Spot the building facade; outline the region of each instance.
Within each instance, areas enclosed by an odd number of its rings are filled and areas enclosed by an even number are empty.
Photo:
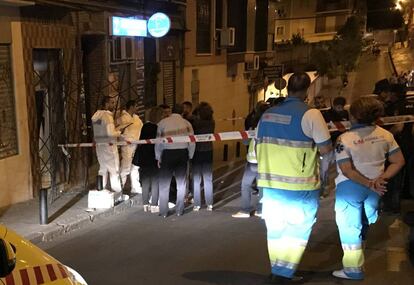
[[[51,202],[57,199],[63,192],[78,188],[86,189],[96,176],[96,161],[93,149],[71,149],[69,158],[60,148],[59,144],[70,142],[90,142],[93,137],[90,118],[100,106],[101,99],[106,95],[117,96],[119,109],[123,108],[127,100],[134,99],[140,103],[142,116],[146,108],[165,102],[172,102],[176,97],[178,82],[183,81],[173,73],[183,67],[184,14],[186,1],[147,1],[141,0],[119,1],[32,1],[8,0],[0,2],[0,112],[2,118],[0,125],[0,184],[0,207],[27,200],[37,195],[40,189],[48,189]],[[111,21],[114,16],[129,19],[149,19],[155,12],[164,12],[171,20],[171,28],[167,36],[162,38],[117,36],[111,33]],[[174,67],[167,70],[167,64]]]
[[[332,40],[339,28],[343,26],[348,18],[355,10],[355,6],[358,1],[352,0],[283,0],[273,2],[273,6],[275,17],[275,43],[282,43],[291,39],[293,35],[298,34],[303,37],[306,41],[311,43],[321,41]]]
[[[30,146],[28,143],[29,138],[28,119],[25,84],[25,76],[23,56],[23,41],[21,32],[20,13],[19,6],[15,5],[5,5],[1,2],[0,9],[0,109],[1,118],[0,129],[0,183],[1,187],[0,196],[0,206],[4,206],[26,200],[32,197],[32,192],[30,186],[32,182],[30,162]]]
[[[269,19],[270,1],[264,0],[195,0],[187,1],[186,20],[187,33],[185,35],[185,57],[183,91],[182,100],[190,101],[195,105],[202,101],[208,102],[213,105],[216,124],[216,131],[231,131],[244,129],[244,119],[257,101],[257,90],[264,86],[263,66],[270,64],[273,58],[272,45],[273,39],[272,30],[269,26]],[[238,157],[243,157],[245,148],[240,146],[240,142],[215,143],[215,161],[231,160]]]
[[[68,142],[90,142],[93,138],[90,118],[99,107],[101,99],[106,95],[117,96],[119,110],[131,98],[139,101],[142,115],[150,107],[164,103],[169,105],[189,101],[195,105],[204,100],[213,106],[217,132],[244,130],[244,119],[261,97],[271,80],[268,71],[277,66],[274,45],[280,41],[290,39],[292,34],[300,31],[307,40],[327,34],[331,36],[344,19],[341,15],[349,13],[348,1],[334,1],[343,4],[325,4],[333,1],[211,0],[181,0],[69,1],[42,1],[0,0],[0,101],[0,163],[1,178],[0,207],[29,199],[36,195],[40,189],[50,189],[52,201],[68,189],[79,187],[83,189],[96,179],[95,156],[92,149],[71,149],[69,158],[57,145]],[[158,38],[147,36],[117,36],[111,33],[111,21],[114,17],[148,20],[155,12],[162,12],[170,18],[171,28],[165,36]],[[244,157],[245,148],[237,141],[215,143],[214,159],[216,163]],[[306,18],[316,11],[318,17]]]

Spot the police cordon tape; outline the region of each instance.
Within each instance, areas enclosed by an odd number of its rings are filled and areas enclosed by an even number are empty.
[[[403,115],[399,116],[393,116],[380,118],[376,123],[377,125],[382,126],[398,124],[410,123],[414,122],[414,115]],[[351,122],[349,121],[342,121],[338,122],[331,122],[327,123],[328,129],[330,132],[339,131],[343,132],[351,128]]]
[[[247,119],[244,117],[236,117],[232,118],[226,118],[215,120],[218,121],[232,121],[243,120]]]
[[[94,147],[103,145],[118,146],[124,146],[134,144],[153,144],[160,143],[169,144],[173,143],[206,142],[236,140],[240,140],[254,138],[256,134],[255,130],[248,131],[235,131],[210,134],[191,135],[183,136],[174,136],[152,139],[132,141],[125,140],[117,142],[83,143],[76,143],[62,144],[58,145],[67,156],[69,156],[68,151],[64,148],[77,148]],[[384,117],[377,121],[377,124],[381,126],[386,125],[390,125],[414,122],[414,115],[404,115],[402,116]],[[331,122],[327,124],[329,132],[339,131],[343,132],[351,128],[351,121],[342,121],[340,122]]]

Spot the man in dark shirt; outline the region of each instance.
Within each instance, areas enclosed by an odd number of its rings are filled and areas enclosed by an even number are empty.
[[[346,99],[343,97],[335,97],[333,101],[333,106],[327,111],[323,113],[324,118],[326,122],[331,122],[348,121],[349,119],[349,113],[344,108],[346,104]]]
[[[182,117],[188,121],[193,125],[194,120],[193,115],[193,106],[191,102],[187,101],[186,101],[182,103]]]
[[[349,119],[349,113],[344,108],[346,104],[346,99],[343,97],[335,97],[333,101],[333,106],[328,110],[324,112],[322,112],[322,114],[326,122],[333,122],[348,121]],[[331,133],[331,142],[335,144],[336,139],[343,133],[339,131],[336,131]]]

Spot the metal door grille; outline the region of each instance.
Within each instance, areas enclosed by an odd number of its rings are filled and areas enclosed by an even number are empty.
[[[57,49],[37,49],[33,51],[33,61],[34,65],[33,72],[33,82],[35,90],[36,111],[38,139],[39,147],[38,145],[40,185],[41,189],[52,189],[52,193],[51,201],[53,201],[59,196],[58,185],[67,182],[67,165],[63,154],[58,147],[58,144],[66,142],[66,133],[65,92],[63,77],[62,58],[62,51]]]

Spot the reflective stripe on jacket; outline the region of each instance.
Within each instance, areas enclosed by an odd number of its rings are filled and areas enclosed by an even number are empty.
[[[257,164],[256,149],[255,150],[256,144],[256,143],[255,139],[251,139],[249,143],[247,156],[246,158],[249,163],[252,163]]]
[[[262,117],[259,124],[256,147],[259,173],[258,186],[288,190],[316,190],[320,188],[318,164],[318,155],[316,146],[312,138],[307,137],[303,132],[301,123],[305,112],[309,110],[308,106],[298,98],[292,98],[288,97],[281,105],[269,109]]]

